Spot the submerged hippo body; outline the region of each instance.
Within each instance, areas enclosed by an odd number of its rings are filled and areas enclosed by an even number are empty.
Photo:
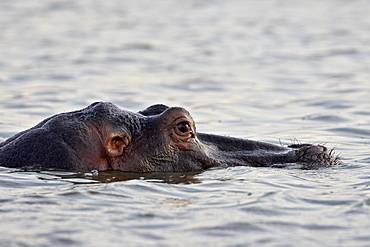
[[[218,166],[252,166],[267,167],[272,166],[283,167],[287,164],[295,163],[311,166],[328,166],[338,162],[325,147],[308,145],[293,145],[288,148],[271,144],[249,140],[200,133],[196,133],[195,124],[190,114],[185,109],[178,107],[169,107],[162,105],[154,105],[138,113],[131,112],[120,109],[112,103],[97,102],[79,111],[58,114],[46,119],[34,127],[19,133],[0,144],[0,165],[8,167],[19,167],[33,166],[44,168],[49,168],[84,171],[99,170],[117,170],[129,172],[147,172],[160,171],[165,172],[196,171]]]

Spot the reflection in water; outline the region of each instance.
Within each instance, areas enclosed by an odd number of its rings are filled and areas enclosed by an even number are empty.
[[[46,179],[61,179],[64,181],[74,182],[79,183],[83,183],[84,179],[87,183],[91,183],[91,180],[106,183],[124,181],[130,180],[134,179],[145,180],[149,182],[153,182],[173,184],[183,184],[200,183],[199,179],[193,177],[201,172],[193,172],[171,173],[158,172],[138,173],[131,172],[111,171],[99,171],[101,172],[93,171],[90,173],[73,172],[65,171],[60,171],[50,170],[48,171],[41,171],[42,176],[39,178]],[[46,177],[43,175],[49,175],[52,177]]]
[[[151,182],[156,182],[172,184],[185,184],[198,183],[200,182],[197,178],[193,177],[201,172],[174,173],[162,173],[158,172],[154,173],[132,173],[116,171],[107,172],[99,172],[98,176],[93,176],[92,179],[102,182],[109,182],[124,181],[133,179],[148,180]]]

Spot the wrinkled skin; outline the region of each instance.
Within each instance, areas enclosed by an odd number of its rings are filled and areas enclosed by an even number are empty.
[[[83,171],[100,170],[118,170],[128,172],[153,172],[158,171],[165,172],[198,171],[217,166],[225,166],[285,167],[291,164],[300,164],[304,167],[316,167],[336,164],[338,160],[325,147],[305,144],[299,144],[286,147],[249,140],[201,133],[197,133],[194,121],[188,111],[179,107],[169,107],[162,105],[154,105],[138,113],[122,110],[111,103],[98,102],[78,111],[58,114],[46,119],[34,127],[19,133],[0,144],[0,165],[8,167],[19,167],[34,166],[42,168],[50,168]]]

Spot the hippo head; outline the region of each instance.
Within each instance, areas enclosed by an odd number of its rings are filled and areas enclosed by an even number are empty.
[[[127,121],[117,121],[121,125],[115,125],[116,129],[122,130],[118,132],[112,132],[104,142],[109,168],[114,170],[144,172],[151,171],[191,171],[202,170],[219,164],[213,156],[213,147],[210,145],[204,145],[197,138],[195,122],[188,111],[180,107],[169,107],[162,105],[154,105],[136,114],[132,113],[130,123],[130,127],[122,128],[122,125],[125,126]],[[135,129],[131,128],[136,125]],[[132,122],[136,122],[133,126]]]

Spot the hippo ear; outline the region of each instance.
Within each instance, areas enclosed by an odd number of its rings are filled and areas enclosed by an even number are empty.
[[[116,134],[114,133],[106,140],[105,145],[106,152],[112,157],[116,157],[122,155],[125,148],[129,145],[130,141],[130,138],[127,136],[123,134]]]
[[[141,114],[145,116],[151,116],[158,115],[165,111],[165,110],[169,108],[168,106],[161,104],[158,104],[150,106],[144,110],[138,112]]]

